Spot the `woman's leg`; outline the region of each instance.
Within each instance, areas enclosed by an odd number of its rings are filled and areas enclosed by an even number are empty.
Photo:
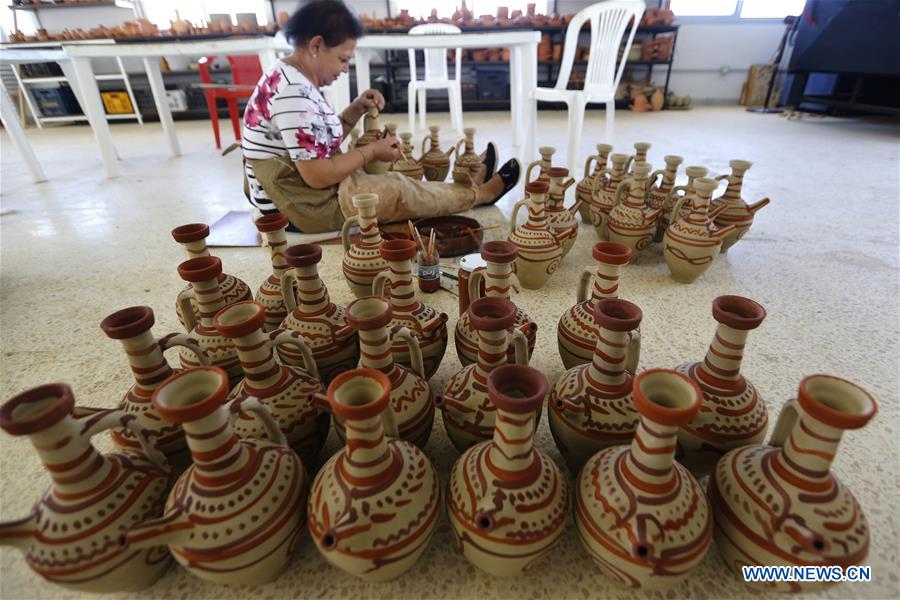
[[[401,174],[389,172],[382,175],[371,175],[359,170],[339,184],[338,193],[341,210],[346,217],[357,213],[351,201],[352,196],[363,193],[373,193],[378,194],[377,220],[381,223],[386,223],[428,217],[449,215],[467,210],[473,207],[476,201],[476,186],[454,183],[418,181]]]

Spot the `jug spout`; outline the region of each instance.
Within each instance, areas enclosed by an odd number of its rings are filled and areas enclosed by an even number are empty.
[[[448,322],[449,316],[445,313],[441,312],[432,319],[423,325],[423,333],[429,333],[439,328]]]
[[[735,225],[728,225],[718,229],[710,229],[710,237],[713,239],[721,239],[725,237],[729,234],[735,229]]]
[[[36,514],[33,513],[28,516],[20,519],[8,521],[0,523],[0,546],[10,546],[22,549],[30,545],[32,538],[37,532],[37,521]]]
[[[138,549],[164,545],[174,544],[185,538],[194,525],[190,520],[190,516],[179,507],[161,517],[143,522],[126,530],[119,535],[119,546],[123,548]]]
[[[748,205],[748,209],[751,213],[755,214],[756,212],[770,203],[770,198],[766,197],[753,204]]]

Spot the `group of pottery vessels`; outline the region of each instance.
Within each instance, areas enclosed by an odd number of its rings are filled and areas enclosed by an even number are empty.
[[[464,134],[453,146],[445,150],[441,146],[438,126],[429,126],[429,132],[422,140],[420,157],[415,159],[411,133],[407,132],[400,133],[402,155],[389,166],[389,170],[402,174],[416,180],[424,178],[428,181],[444,182],[451,171],[451,158],[452,160],[452,181],[469,186],[478,182],[479,171],[483,163],[485,154],[475,151],[475,129],[470,127],[463,130]],[[396,126],[388,124],[389,132],[391,127],[395,130]]]

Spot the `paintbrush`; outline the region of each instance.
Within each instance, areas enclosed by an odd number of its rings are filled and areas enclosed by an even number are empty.
[[[416,242],[421,252],[425,253],[426,250],[421,238],[417,230],[412,223],[411,220],[408,220],[408,225],[411,237],[414,242]]]

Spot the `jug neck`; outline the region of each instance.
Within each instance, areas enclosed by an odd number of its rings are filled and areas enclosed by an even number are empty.
[[[485,282],[485,297],[502,297],[508,299],[510,298],[511,280],[512,268],[511,263],[505,263],[487,262],[486,271],[484,278]]]
[[[602,262],[598,262],[593,284],[592,295],[592,300],[597,300],[603,298],[618,298],[618,289],[620,269],[620,265],[611,264]]]
[[[393,466],[395,458],[390,451],[385,437],[383,421],[383,414],[379,413],[373,417],[361,419],[348,419],[345,423],[346,450],[342,457],[343,469],[349,482],[354,486],[372,486],[383,480],[383,474]],[[384,410],[391,410],[389,404]]]
[[[388,262],[389,268],[390,294],[391,304],[395,312],[409,312],[415,308],[419,303],[416,297],[415,288],[413,284],[412,267],[411,259],[405,260],[393,261]]]
[[[627,375],[625,369],[625,362],[628,346],[629,332],[614,331],[600,327],[591,363],[588,369],[588,375],[592,381],[607,386],[621,386],[627,381]]]
[[[518,476],[527,473],[532,469],[537,457],[533,449],[535,413],[513,413],[497,407],[493,440],[488,452],[488,459],[496,474],[503,479],[508,478],[514,479]]]
[[[495,368],[507,362],[507,353],[509,341],[509,333],[504,329],[495,331],[479,330],[478,354],[476,364],[476,372],[475,377],[481,384],[486,384],[487,375]]]
[[[698,377],[707,384],[716,387],[716,380],[736,382],[742,378],[740,370],[746,341],[749,331],[736,329],[719,322],[708,351],[698,370]]]
[[[528,201],[526,203],[526,207],[528,211],[528,219],[525,227],[533,229],[545,229],[547,221],[545,207],[547,194],[539,193],[530,193]]]
[[[645,205],[646,181],[645,179],[635,179],[633,184],[628,188],[628,192],[623,202],[626,205],[632,208],[643,209]]]
[[[260,328],[251,333],[234,339],[234,343],[245,377],[244,381],[245,389],[252,395],[266,389],[277,385],[283,378],[285,369],[276,362],[270,339]]]
[[[205,239],[202,238],[195,241],[181,243],[187,253],[189,259],[211,256],[210,255]]]
[[[287,242],[285,230],[281,229],[280,230],[264,233],[269,246],[270,251],[273,275],[280,281],[282,274],[288,267],[284,255],[284,251],[287,245]]]
[[[785,440],[781,451],[774,456],[781,471],[789,473],[800,487],[813,487],[825,485],[831,480],[830,467],[837,453],[843,430],[828,425],[800,410],[799,417]]]
[[[297,312],[307,315],[320,313],[328,308],[330,301],[327,289],[321,279],[315,265],[293,268],[297,283]]]
[[[389,326],[367,330],[359,330],[359,335],[361,351],[360,366],[377,369],[385,373],[389,373],[394,364],[391,348],[392,345]]]
[[[250,451],[233,430],[229,413],[224,407],[220,406],[207,416],[182,424],[194,466],[194,479],[199,486],[209,488],[228,486],[247,478],[246,469],[251,460]]]
[[[376,247],[380,244],[382,240],[376,215],[376,211],[375,207],[367,207],[358,207],[358,220],[361,239],[360,240],[360,245],[372,247]]]
[[[94,420],[102,417],[104,413],[79,419],[68,416],[57,423],[39,432],[28,435],[42,462],[53,481],[53,491],[56,496],[66,499],[83,499],[105,483],[113,467],[112,463],[94,447],[89,438],[81,434]]]
[[[164,356],[161,348],[149,329],[133,337],[120,340],[129,362],[135,381],[135,395],[149,403],[152,391],[174,372]]]
[[[632,441],[624,465],[625,477],[636,487],[646,493],[657,495],[667,494],[678,484],[673,467],[677,438],[678,427],[664,425],[650,420],[645,416],[641,416],[635,436]]]
[[[218,312],[227,305],[226,304],[216,279],[199,282],[194,282],[192,285],[200,314],[200,319],[202,326],[209,328],[213,328],[213,319]]]

